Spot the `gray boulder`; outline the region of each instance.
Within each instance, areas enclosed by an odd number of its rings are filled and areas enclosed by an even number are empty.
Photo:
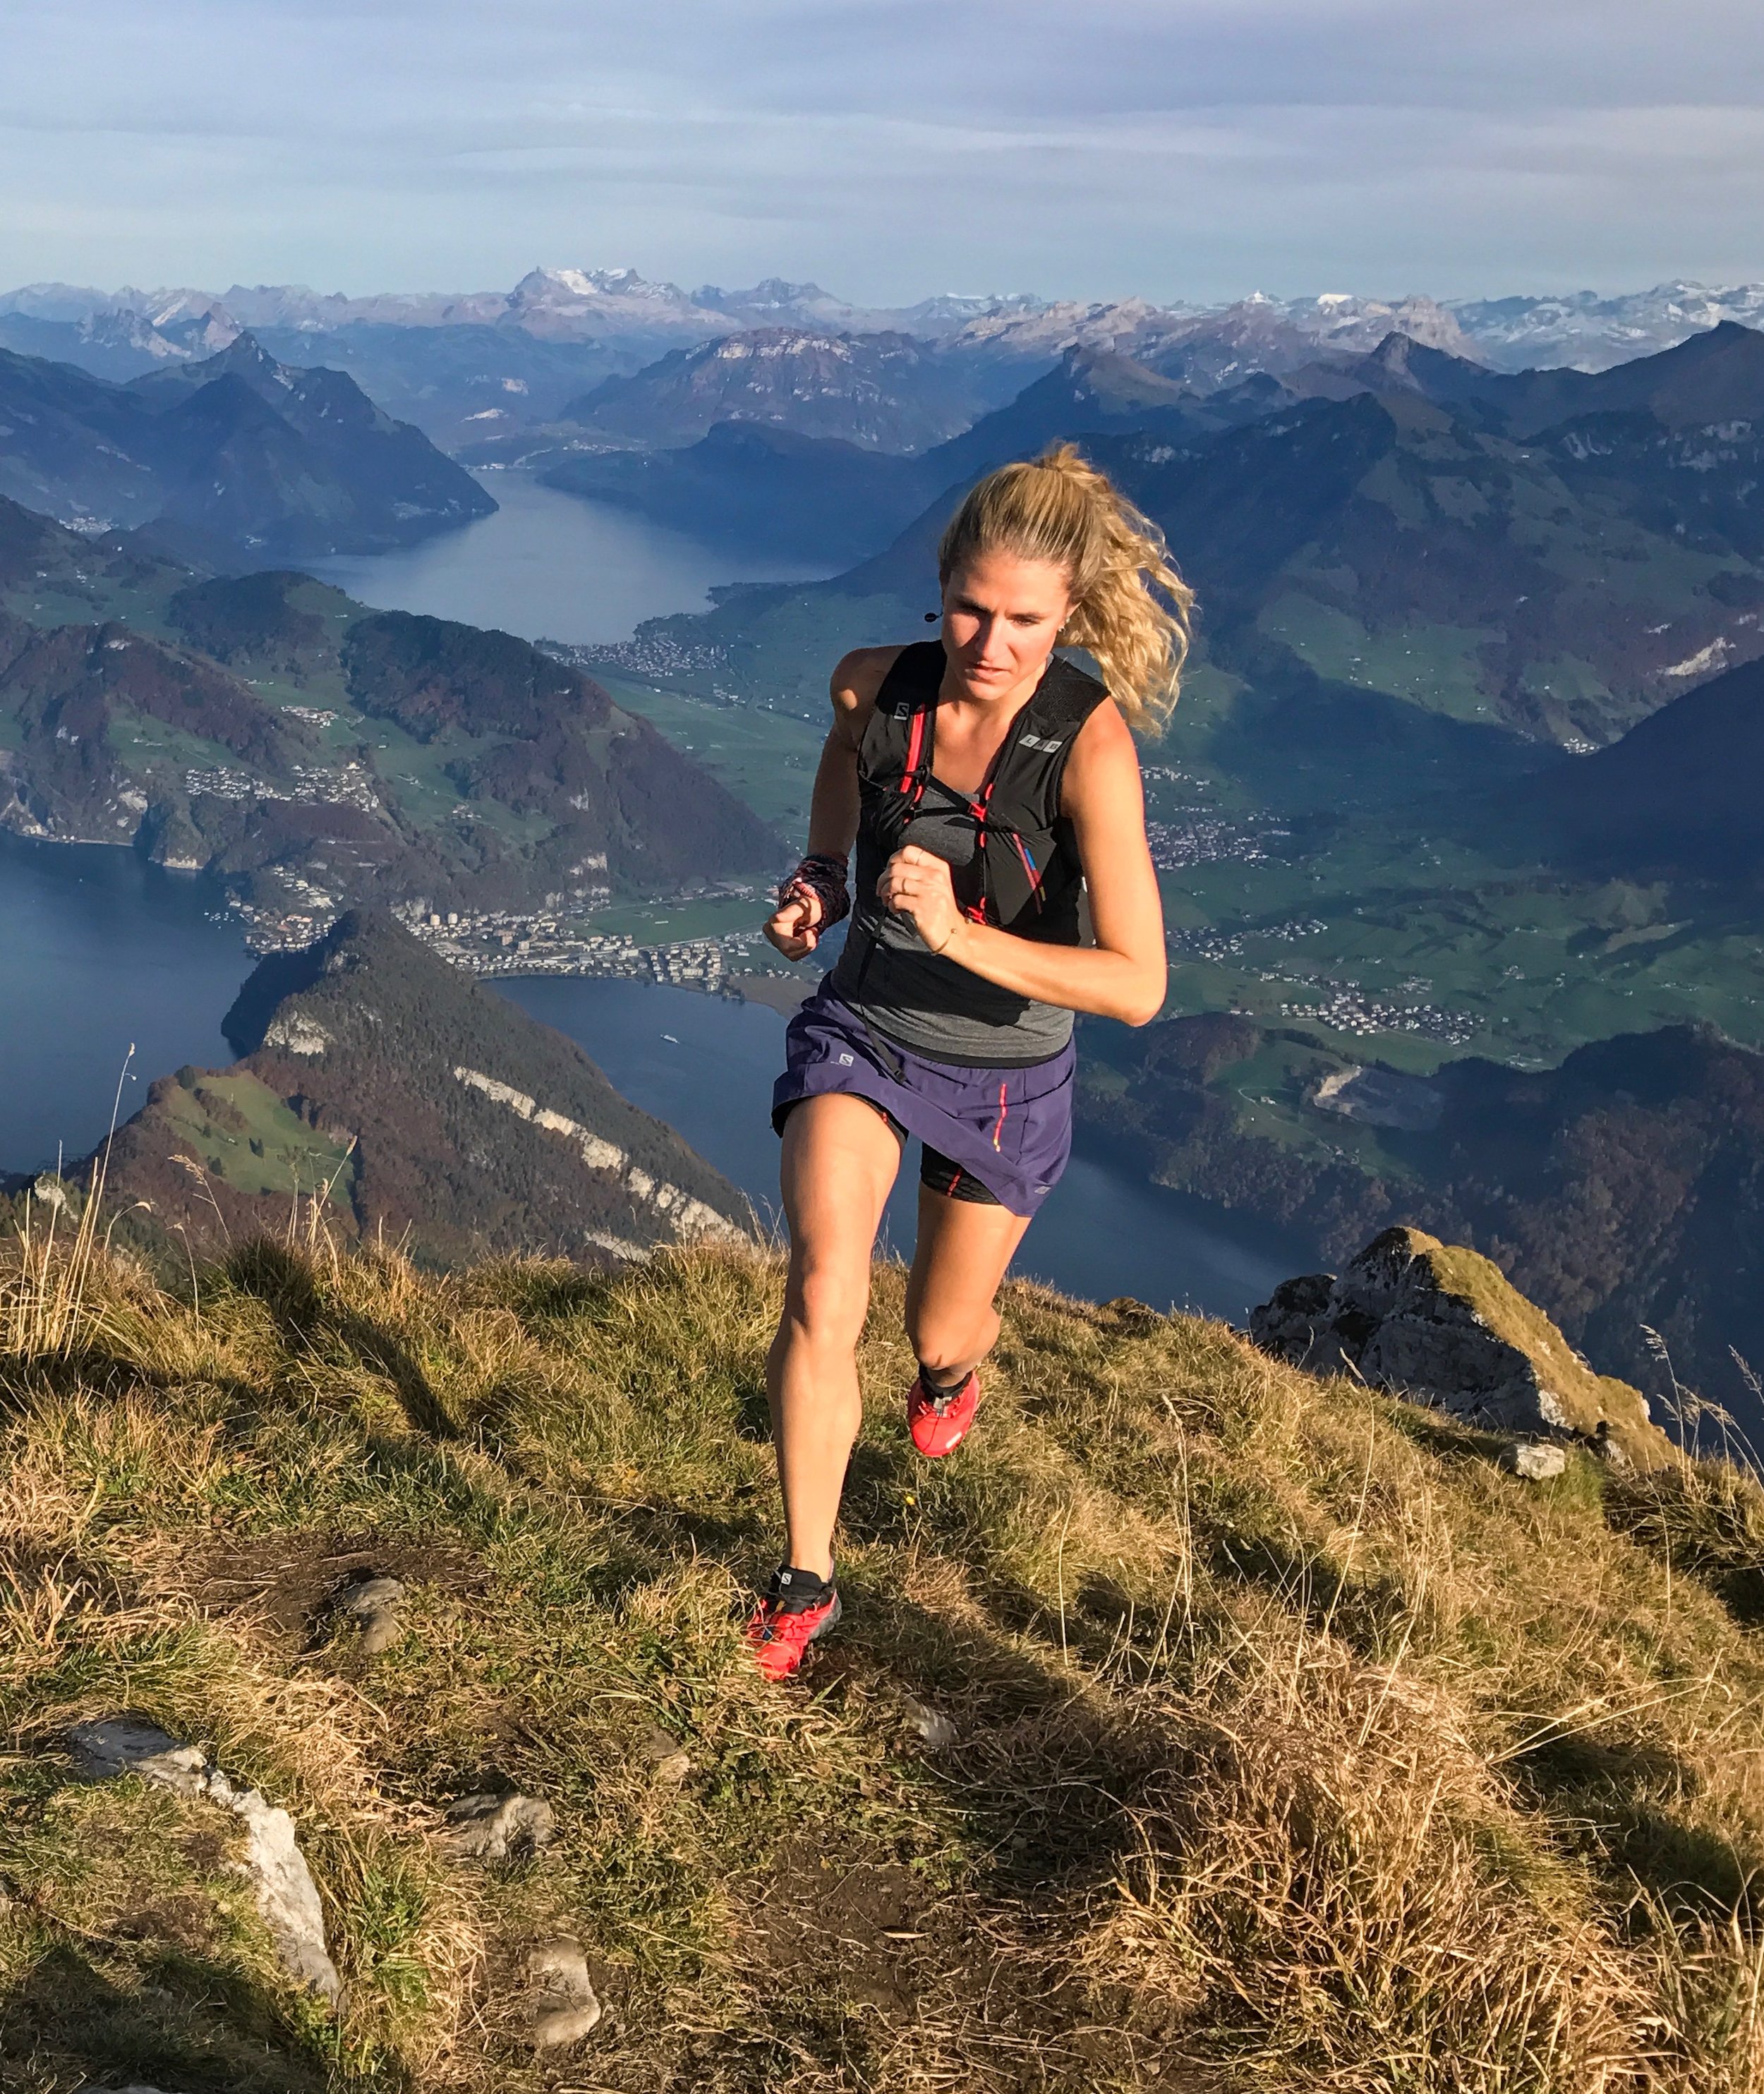
[[[1502,1450],[1500,1459],[1502,1468],[1527,1481],[1545,1481],[1564,1474],[1566,1465],[1566,1452],[1561,1445],[1524,1440],[1514,1442]]]
[[[560,1937],[537,1943],[528,1953],[528,1969],[533,1988],[532,2044],[538,2049],[554,2048],[575,2043],[590,2032],[602,2019],[602,2007],[592,1983],[580,1944],[571,1937]]]
[[[403,1583],[393,1576],[372,1575],[347,1588],[337,1600],[337,1611],[344,1619],[354,1624],[358,1631],[357,1648],[363,1657],[380,1656],[401,1639],[404,1631],[403,1609],[406,1594]]]

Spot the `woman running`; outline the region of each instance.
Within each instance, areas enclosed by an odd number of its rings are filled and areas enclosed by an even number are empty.
[[[1012,1255],[1070,1154],[1075,1011],[1145,1024],[1160,1010],[1167,983],[1162,922],[1131,726],[1160,723],[1175,700],[1193,595],[1170,565],[1161,534],[1069,445],[989,474],[965,498],[941,541],[941,639],[848,654],[832,676],[832,723],[814,784],[807,857],[783,887],[765,934],[786,958],[801,959],[848,913],[853,921],[837,965],[792,1020],[774,1103],[790,1251],[784,1311],[768,1358],[767,1382],[786,1527],[786,1555],[746,1631],[762,1671],[783,1679],[840,1617],[832,1546],[847,1464],[862,1416],[855,1354],[866,1319],[875,1237],[910,1134],[923,1145],[917,1237],[905,1321],[919,1368],[906,1402],[914,1444],[929,1459],[949,1455],[970,1431],[981,1395],[977,1371],[1001,1329],[993,1301]],[[1106,684],[1054,654],[1060,642],[1088,649]],[[847,857],[856,841],[855,908],[847,890]]]

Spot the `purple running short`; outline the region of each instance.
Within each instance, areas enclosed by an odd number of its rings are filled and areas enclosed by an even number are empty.
[[[837,1093],[859,1096],[984,1186],[1003,1207],[1022,1218],[1032,1216],[1066,1167],[1071,1149],[1075,1048],[1071,1043],[1050,1059],[1025,1067],[1002,1068],[959,1066],[932,1060],[882,1037],[832,993],[825,982],[793,1017],[786,1033],[786,1068],[775,1084],[772,1119],[779,1132],[792,1106],[810,1097]]]

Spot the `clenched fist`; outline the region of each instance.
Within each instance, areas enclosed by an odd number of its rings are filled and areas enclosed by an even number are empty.
[[[964,920],[954,897],[949,866],[945,859],[919,846],[908,844],[889,859],[877,884],[878,897],[890,910],[910,919],[923,941],[936,954],[944,954],[962,928]]]

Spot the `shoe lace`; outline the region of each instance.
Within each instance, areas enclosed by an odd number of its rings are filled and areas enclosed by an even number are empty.
[[[927,1384],[921,1377],[919,1386],[922,1394],[927,1398],[935,1415],[940,1418],[946,1417],[955,1403],[966,1392],[971,1376],[954,1388],[940,1392],[933,1385]]]

